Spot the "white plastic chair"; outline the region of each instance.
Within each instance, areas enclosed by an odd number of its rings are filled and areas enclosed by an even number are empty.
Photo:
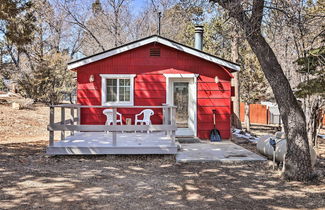
[[[140,112],[140,113],[135,115],[135,124],[136,126],[139,122],[140,124],[141,125],[145,124],[147,125],[151,125],[151,120],[150,118],[153,114],[154,116],[154,111],[150,109],[146,109]],[[140,116],[143,115],[143,119],[142,120],[138,118]],[[148,132],[149,134],[149,131]]]
[[[106,115],[107,119],[105,125],[109,125],[113,124],[113,110],[111,109],[105,109],[104,111],[103,109],[103,114]],[[120,123],[121,126],[122,124],[122,114],[121,114],[118,112],[116,112],[116,124],[119,123]]]

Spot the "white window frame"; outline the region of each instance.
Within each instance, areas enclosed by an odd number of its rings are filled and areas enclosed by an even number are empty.
[[[136,74],[100,74],[102,80],[101,81],[101,96],[102,106],[117,106],[115,105],[122,106],[134,106],[134,76],[135,78]],[[112,102],[108,102],[106,101],[107,97],[107,90],[106,83],[107,79],[130,79],[130,101],[124,102],[126,101],[120,102],[121,101]],[[117,82],[117,94],[119,94],[119,85]]]

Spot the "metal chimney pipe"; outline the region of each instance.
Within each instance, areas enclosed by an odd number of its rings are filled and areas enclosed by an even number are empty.
[[[203,47],[203,30],[204,32],[203,26],[199,25],[195,26],[195,42],[194,46],[196,50],[197,49],[202,51]]]
[[[161,12],[158,12],[158,35],[162,34],[161,33]]]

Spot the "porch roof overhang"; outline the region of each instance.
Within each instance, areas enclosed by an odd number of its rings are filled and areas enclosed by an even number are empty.
[[[222,66],[228,68],[232,72],[236,72],[240,70],[240,65],[224,59],[215,56],[185,45],[176,42],[163,37],[156,35],[154,35],[120,46],[112,49],[93,55],[76,60],[68,63],[68,70],[72,70],[85,65],[107,58],[127,51],[146,45],[152,43],[158,43],[192,55],[211,62]]]

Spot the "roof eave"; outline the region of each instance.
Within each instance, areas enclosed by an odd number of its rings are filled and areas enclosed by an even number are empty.
[[[156,42],[184,52],[201,58],[208,61],[224,66],[228,68],[233,72],[241,71],[239,65],[222,59],[208,54],[190,47],[186,46],[156,35],[136,41],[132,42],[128,44],[112,49],[105,52],[84,58],[68,63],[68,70],[72,70],[82,66],[107,58],[111,56],[119,54],[151,43]]]

